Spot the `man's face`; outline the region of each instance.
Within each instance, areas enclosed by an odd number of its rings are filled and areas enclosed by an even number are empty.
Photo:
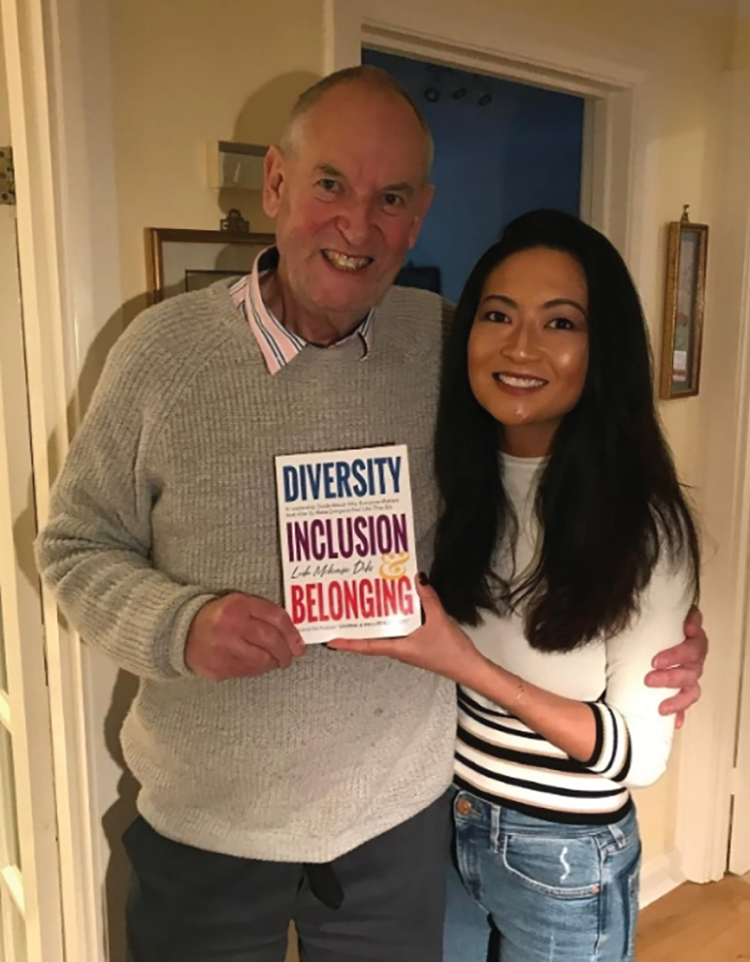
[[[276,237],[281,259],[279,277],[296,310],[323,317],[342,334],[384,296],[402,266],[406,252],[414,245],[432,196],[432,188],[426,181],[426,137],[408,104],[397,96],[375,92],[357,84],[346,84],[327,92],[301,121],[293,148],[285,153],[273,146],[267,155],[264,208],[276,221]]]

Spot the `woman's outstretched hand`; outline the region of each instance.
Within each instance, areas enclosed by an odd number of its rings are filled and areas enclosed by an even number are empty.
[[[335,639],[326,646],[331,649],[371,656],[386,656],[417,667],[442,675],[454,681],[470,685],[476,671],[485,660],[463,630],[446,614],[436,593],[429,585],[425,576],[420,574],[414,582],[425,614],[425,623],[410,634],[400,638],[365,640]]]

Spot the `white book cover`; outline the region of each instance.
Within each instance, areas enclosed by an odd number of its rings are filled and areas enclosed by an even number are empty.
[[[285,607],[306,643],[323,643],[338,637],[361,638],[395,637],[414,631],[421,623],[420,605],[414,586],[417,564],[407,446],[401,444],[376,447],[276,457],[277,498],[285,601]]]

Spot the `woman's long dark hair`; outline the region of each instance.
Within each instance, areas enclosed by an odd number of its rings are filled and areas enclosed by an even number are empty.
[[[462,623],[478,624],[482,608],[502,614],[523,608],[529,643],[538,650],[565,651],[624,629],[639,609],[639,600],[663,551],[676,563],[687,564],[697,597],[700,559],[697,533],[655,411],[651,359],[645,319],[637,292],[620,254],[602,234],[571,215],[556,211],[535,211],[515,219],[475,266],[462,293],[446,348],[436,442],[436,469],[443,505],[431,578],[449,614]],[[588,284],[589,363],[581,400],[562,420],[540,479],[535,508],[543,537],[535,566],[518,582],[511,577],[503,581],[492,569],[499,544],[516,545],[516,517],[504,490],[498,448],[498,422],[474,400],[467,372],[467,343],[485,283],[492,270],[512,254],[535,247],[568,252],[582,267]]]

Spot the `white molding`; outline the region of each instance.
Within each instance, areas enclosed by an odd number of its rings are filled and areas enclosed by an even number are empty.
[[[676,849],[668,853],[649,860],[643,864],[641,871],[639,904],[641,910],[669,893],[687,880],[681,868],[680,854]]]
[[[705,325],[702,384],[706,386],[702,407],[702,447],[705,459],[701,510],[706,527],[702,606],[715,652],[707,663],[702,700],[690,712],[685,731],[681,734],[675,837],[686,875],[691,881],[702,882],[720,879],[726,871],[730,828],[730,802],[743,645],[748,632],[748,587],[750,575],[750,259],[750,182],[747,177],[747,158],[750,147],[750,71],[731,71],[726,76],[725,163],[715,222],[711,227],[708,303],[711,315],[722,318],[722,326]]]
[[[27,390],[22,325],[18,303],[3,314],[0,329],[0,545],[0,582],[3,588],[0,603],[8,694],[2,696],[3,740],[8,736],[12,755],[4,745],[2,766],[4,815],[0,820],[0,851],[4,896],[10,895],[17,908],[30,957],[42,962],[63,962],[63,941],[50,712],[45,680],[44,639],[40,600],[34,583],[28,577],[28,546],[35,533],[33,511],[29,510],[29,479],[31,475],[30,429],[25,404]],[[14,265],[16,255],[15,224],[4,217],[0,229],[0,252],[5,262]],[[19,297],[13,266],[3,294]],[[16,834],[23,867],[23,880],[16,865],[15,847],[9,840]],[[6,35],[13,39],[15,24],[6,22]],[[3,906],[4,920],[15,914]],[[10,804],[16,809],[15,819],[10,815]],[[5,777],[13,776],[14,787]],[[14,951],[7,958],[16,959]]]
[[[112,270],[117,218],[114,188],[114,152],[105,148],[112,121],[107,104],[99,108],[108,91],[107,46],[97,0],[2,0],[3,23],[20,23],[20,40],[6,38],[17,183],[19,259],[21,269],[36,513],[41,525],[48,516],[51,485],[65,455],[81,409],[80,377],[108,298],[120,307],[119,264]],[[62,901],[66,958],[99,962],[106,958],[103,895],[98,883],[104,876],[103,855],[97,842],[101,830],[98,810],[92,790],[86,714],[85,655],[77,636],[64,630],[52,596],[45,590],[43,596],[54,758]]]
[[[361,61],[361,44],[362,0],[324,0],[323,9],[323,71],[325,75],[348,67],[360,65]]]
[[[339,46],[351,50],[355,42],[385,51],[445,63],[584,96],[592,102],[587,111],[590,122],[588,133],[592,159],[586,182],[591,223],[606,232],[628,260],[640,287],[653,291],[658,281],[655,273],[654,242],[643,230],[644,196],[655,194],[655,148],[648,143],[650,101],[647,94],[650,71],[642,53],[615,47],[592,54],[590,41],[571,31],[550,30],[547,24],[494,11],[484,11],[481,17],[469,17],[446,0],[432,4],[428,30],[424,17],[410,6],[394,0],[356,0],[362,18],[359,26],[350,8],[343,17],[335,1],[331,0],[332,32]]]
[[[23,331],[5,330],[2,365],[19,366],[26,374],[4,370],[15,377],[16,387],[10,398],[15,405],[29,397],[29,407],[19,419],[27,431],[14,424],[13,438],[0,437],[1,457],[10,457],[2,484],[15,513],[14,480],[21,473],[26,488],[39,459],[40,423],[44,423],[44,404],[30,394],[34,368],[39,371],[39,342],[34,336],[37,319],[50,308],[52,324],[56,318],[55,307],[47,297],[48,285],[56,280],[55,238],[46,232],[54,206],[54,195],[45,165],[50,159],[47,88],[48,79],[44,33],[44,13],[40,0],[2,0],[2,16],[11,131],[16,175],[18,257],[22,278]],[[4,585],[11,585],[10,599],[3,597],[3,613],[7,628],[6,651],[13,725],[19,832],[24,859],[22,884],[27,952],[39,962],[62,962],[64,953],[61,905],[62,883],[58,844],[59,822],[56,818],[56,793],[51,783],[53,766],[52,724],[44,679],[45,641],[37,585],[27,577],[19,578],[14,553],[6,553]],[[57,340],[47,344],[44,376],[50,376],[53,389],[57,382],[47,365],[56,361]],[[23,522],[23,541],[30,540],[34,535],[33,508]],[[39,470],[42,478],[50,460],[44,435],[44,449]],[[13,532],[3,532],[3,544],[13,543]],[[3,429],[11,416],[0,414]],[[16,345],[8,343],[11,334]]]
[[[727,708],[724,724],[728,732],[734,720],[736,730],[734,757],[725,756],[727,786],[734,791],[733,812],[729,850],[729,871],[742,876],[750,871],[750,823],[745,814],[750,808],[750,644],[748,640],[750,628],[750,266],[750,190],[746,186],[745,203],[736,215],[743,242],[739,251],[742,266],[741,291],[739,297],[740,331],[738,393],[737,453],[740,464],[736,480],[736,500],[740,507],[740,521],[733,546],[739,557],[736,574],[737,632],[731,654],[737,667],[739,707],[734,719]],[[735,71],[732,80],[731,114],[728,121],[732,135],[730,159],[741,164],[750,149],[750,123],[748,119],[750,107],[750,70]]]
[[[51,26],[48,37],[49,57],[53,65],[54,116],[60,119],[54,130],[58,176],[55,185],[61,248],[62,343],[67,354],[64,422],[62,405],[58,408],[60,441],[65,450],[82,416],[111,346],[122,331],[122,306],[109,30],[109,6],[96,0],[48,0]],[[60,806],[67,815],[67,839],[74,862],[75,882],[64,886],[66,919],[73,912],[76,924],[71,933],[72,957],[101,962],[109,956],[109,911],[121,912],[122,905],[109,906],[107,884],[111,853],[102,818],[112,804],[113,767],[104,731],[105,701],[111,699],[116,671],[108,662],[104,670],[96,652],[83,645],[78,634],[61,626],[53,598],[49,595],[47,620],[50,651],[50,696],[57,716],[66,720],[56,736],[56,756],[60,782]],[[40,525],[46,520],[49,488],[38,490]]]
[[[644,212],[656,192],[656,153],[658,149],[649,134],[651,107],[649,88],[652,65],[641,51],[634,51],[613,43],[601,50],[588,37],[536,20],[510,15],[500,10],[483,10],[481,16],[469,16],[450,0],[434,0],[428,21],[420,10],[397,0],[357,0],[352,6],[341,0],[326,0],[327,48],[347,51],[348,63],[358,45],[462,67],[588,97],[588,139],[592,158],[585,185],[591,222],[605,232],[626,257],[644,297],[654,296],[659,284],[656,262],[658,239],[645,223]],[[345,66],[343,59],[326,65]]]
[[[746,814],[750,809],[750,652],[746,644],[744,655],[744,667],[742,683],[742,698],[740,707],[737,764],[732,777],[734,791],[732,827],[729,854],[729,871],[735,875],[746,876],[750,873],[750,824]]]
[[[579,214],[581,218],[593,224],[598,213],[595,209],[596,200],[601,194],[601,183],[599,179],[599,165],[596,161],[601,149],[600,143],[602,123],[599,117],[601,100],[588,97],[584,101],[584,109],[582,143],[582,163]]]
[[[420,46],[424,46],[430,59],[440,60],[441,50],[448,62],[480,67],[483,60],[489,72],[497,72],[498,61],[507,61],[503,74],[584,94],[591,94],[637,86],[647,78],[653,66],[641,52],[613,43],[609,49],[600,50],[580,33],[543,20],[508,13],[500,8],[482,10],[481,15],[467,15],[466,9],[450,0],[432,0],[429,17],[425,17],[424,8],[397,0],[359,0],[362,10],[363,42],[378,46],[378,38],[383,38],[387,49],[400,49],[392,44],[400,36],[417,57]]]
[[[643,214],[648,198],[656,192],[655,146],[649,143],[650,99],[648,95],[650,72],[642,52],[623,49],[618,45],[591,53],[591,41],[571,31],[552,30],[540,21],[511,17],[500,11],[484,11],[481,17],[468,17],[449,0],[439,0],[432,4],[428,30],[421,12],[397,0],[325,0],[327,67],[337,68],[350,64],[362,45],[418,58],[441,62],[588,97],[593,105],[588,108],[591,162],[586,181],[591,222],[606,233],[626,257],[642,291],[654,292],[658,284],[655,255],[658,241],[645,230]]]

